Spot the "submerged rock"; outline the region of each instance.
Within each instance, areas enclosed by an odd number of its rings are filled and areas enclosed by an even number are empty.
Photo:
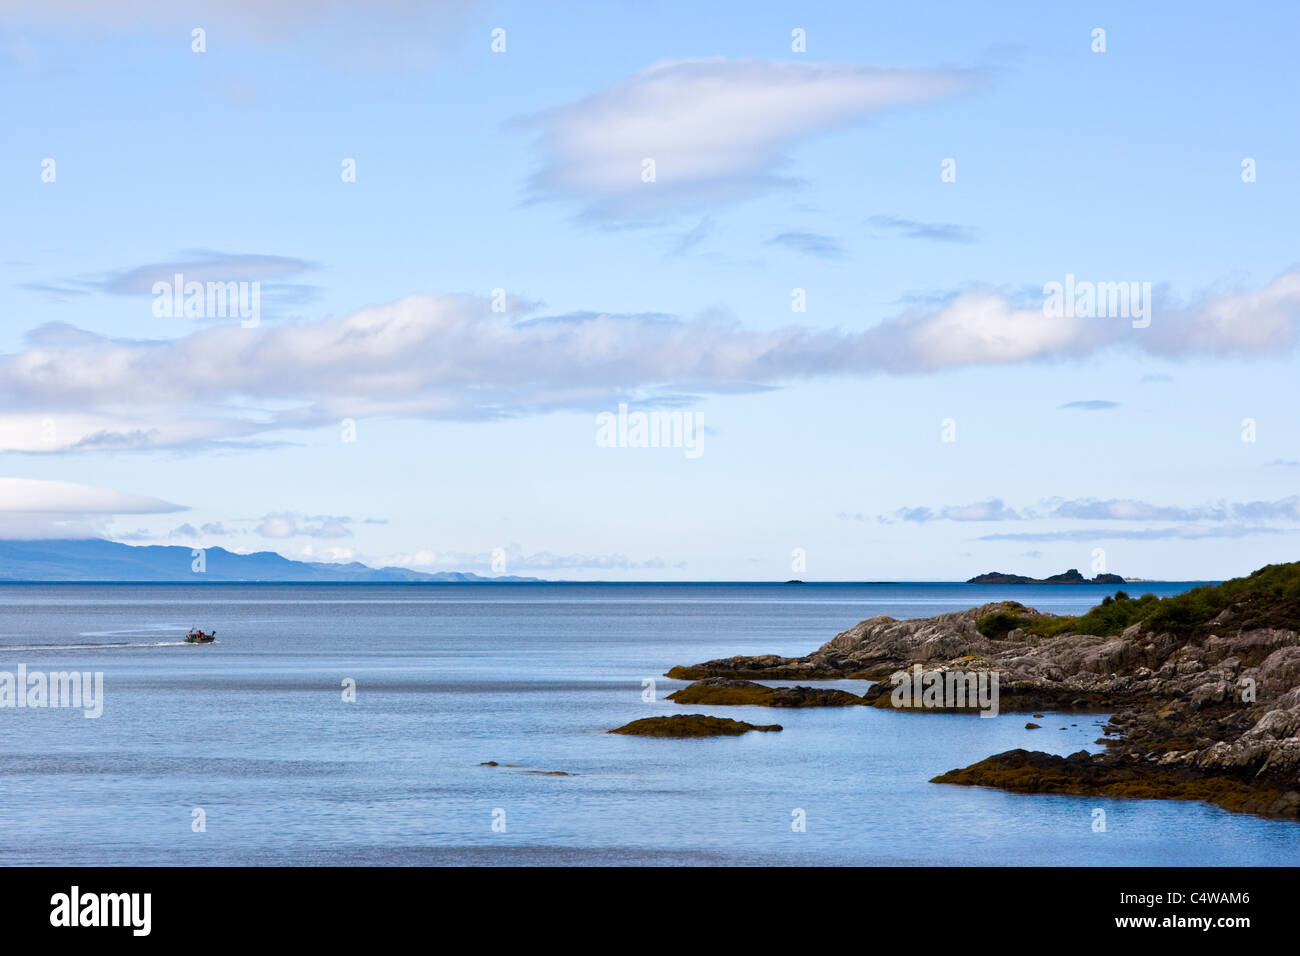
[[[608,733],[613,733],[645,736],[685,738],[716,736],[735,736],[751,731],[773,732],[783,730],[780,725],[756,725],[741,721],[697,714],[641,718]]]

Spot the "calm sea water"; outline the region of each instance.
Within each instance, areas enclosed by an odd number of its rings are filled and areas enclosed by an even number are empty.
[[[924,616],[1009,597],[1054,612],[1081,612],[1113,589],[1093,587],[984,587],[948,584],[798,585],[553,585],[364,586],[0,586],[0,670],[103,671],[106,697],[102,718],[67,710],[0,709],[0,864],[1038,864],[1294,865],[1300,858],[1300,825],[1233,815],[1202,804],[1028,796],[927,783],[936,774],[1017,746],[1064,753],[1096,748],[1103,716],[1049,715],[1031,732],[1022,713],[997,718],[843,709],[682,708],[662,698],[681,684],[661,676],[671,665],[736,654],[804,654],[862,618]],[[605,733],[637,717],[699,710],[786,727],[783,732],[704,740],[643,739]],[[214,646],[175,646],[191,625],[218,630]],[[1189,584],[1132,585],[1129,590],[1175,593]],[[657,703],[642,700],[645,678],[656,679]],[[1106,811],[1106,833],[1092,831],[1093,809]],[[345,678],[356,681],[356,702],[342,701]],[[805,833],[790,826],[796,809],[806,815]],[[195,809],[202,809],[206,831],[194,832]]]

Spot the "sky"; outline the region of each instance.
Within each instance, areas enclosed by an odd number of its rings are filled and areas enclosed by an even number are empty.
[[[1297,5],[1265,2],[1244,12],[1209,3],[723,3],[229,0],[225,2],[9,0],[0,6],[0,287],[0,538],[103,537],[127,543],[276,551],[290,558],[577,580],[959,580],[990,569],[1047,576],[1067,568],[1171,580],[1220,579],[1300,556],[1300,449],[1295,354],[1300,305]],[[661,447],[641,447],[637,415],[668,422]],[[189,311],[166,290],[178,275],[201,290]],[[243,313],[209,297],[213,287],[244,294]]]

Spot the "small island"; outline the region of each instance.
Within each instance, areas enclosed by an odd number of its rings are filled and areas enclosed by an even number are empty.
[[[607,733],[657,737],[690,738],[720,736],[737,736],[751,731],[778,732],[783,729],[779,724],[757,725],[746,722],[698,714],[659,716],[639,719]]]
[[[973,577],[964,583],[986,585],[1025,585],[1084,584],[1126,584],[1125,578],[1116,574],[1102,573],[1091,579],[1086,578],[1075,568],[1046,578],[1035,578],[1023,575],[1010,574],[1001,572],[989,572]]]

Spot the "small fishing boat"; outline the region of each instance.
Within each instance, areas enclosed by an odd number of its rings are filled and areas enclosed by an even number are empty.
[[[191,629],[186,635],[185,640],[187,643],[200,644],[212,643],[215,639],[215,631],[209,633],[205,633],[198,629]]]

